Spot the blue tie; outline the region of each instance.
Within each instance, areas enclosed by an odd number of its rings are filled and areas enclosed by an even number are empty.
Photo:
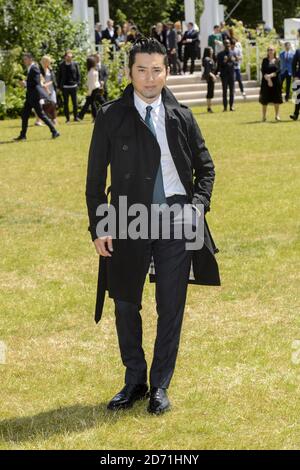
[[[154,186],[152,203],[155,204],[159,204],[166,203],[166,198],[164,190],[162,172],[161,164],[160,162],[156,177]],[[150,114],[152,109],[153,109],[152,106],[147,106],[146,109],[146,113],[145,122],[151,131],[154,135],[156,138],[156,134],[153,122]]]

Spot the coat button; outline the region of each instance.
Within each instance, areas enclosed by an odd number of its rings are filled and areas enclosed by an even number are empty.
[[[126,173],[124,176],[125,179],[129,179],[131,175],[130,173]]]
[[[151,181],[152,179],[152,178],[148,176],[144,178],[146,179],[144,180]]]
[[[122,147],[123,152],[124,151],[127,151],[128,149],[128,145],[124,144]]]

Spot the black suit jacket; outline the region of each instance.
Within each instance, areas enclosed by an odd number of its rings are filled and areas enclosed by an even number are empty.
[[[102,31],[100,32],[95,30],[95,44],[97,45],[101,44],[102,38],[102,33],[103,35]]]
[[[168,50],[169,49],[177,49],[177,35],[175,30],[173,29],[168,32],[169,31],[166,31],[165,36],[165,44]]]
[[[107,27],[103,32],[102,35],[102,39],[106,39],[110,40],[111,44],[114,44],[116,47],[116,49],[119,49],[119,47],[116,40],[118,36],[117,35],[116,31],[114,31],[114,35],[112,36],[111,36],[109,31]]]
[[[48,97],[47,93],[44,89],[41,84],[41,75],[40,70],[37,64],[33,63],[27,75],[26,86],[26,99],[30,101],[30,102],[34,102],[38,101],[43,98],[43,99],[47,99]]]
[[[294,56],[292,66],[292,74],[294,78],[296,78],[294,77],[300,78],[300,49],[297,49]]]

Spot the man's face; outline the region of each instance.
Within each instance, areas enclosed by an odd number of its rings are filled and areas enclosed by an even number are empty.
[[[65,59],[67,63],[70,63],[72,60],[72,55],[73,54],[70,53],[66,54]]]
[[[108,21],[107,24],[108,28],[113,28],[114,24],[114,22],[112,21]]]
[[[227,51],[230,47],[230,42],[231,41],[228,40],[224,41],[224,46]]]
[[[29,67],[31,65],[32,61],[32,59],[26,56],[23,57],[23,62],[26,67]]]
[[[217,28],[215,28],[214,32],[216,33],[214,34],[219,34],[220,33],[220,29],[218,26]]]
[[[137,94],[145,101],[149,103],[153,102],[160,94],[165,85],[168,72],[167,71],[164,62],[164,55],[157,53],[150,54],[146,53],[137,53],[135,57],[135,62],[132,67],[131,72],[131,80]]]
[[[286,51],[289,51],[291,47],[291,44],[290,43],[286,43],[285,46]]]

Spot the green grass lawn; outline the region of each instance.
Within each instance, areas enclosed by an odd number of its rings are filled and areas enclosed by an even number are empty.
[[[93,319],[98,259],[89,235],[84,193],[87,157],[92,128],[89,115],[83,123],[64,125],[64,119],[60,117],[61,138],[52,142],[48,128],[29,127],[27,143],[9,143],[19,132],[20,123],[17,119],[0,122],[0,146],[1,182],[0,205],[1,257],[0,340],[7,345],[6,364],[0,364],[1,397],[0,406],[0,449],[243,449],[300,448],[300,370],[299,351],[293,349],[295,340],[300,339],[299,302],[299,176],[300,123],[288,120],[293,104],[284,104],[281,111],[282,123],[275,123],[273,109],[269,111],[269,122],[262,123],[259,103],[238,104],[236,113],[223,114],[220,107],[215,107],[215,114],[207,115],[202,107],[193,109],[216,165],[216,177],[210,213],[206,216],[219,251],[217,255],[222,279],[222,287],[189,286],[188,296],[176,369],[169,390],[173,410],[160,417],[148,415],[145,402],[137,403],[133,409],[114,414],[106,410],[106,404],[124,384],[124,369],[120,358],[114,320],[113,301],[107,298],[101,322],[96,326]],[[146,281],[142,314],[144,325],[144,347],[149,366],[152,358],[156,324],[154,286]]]

